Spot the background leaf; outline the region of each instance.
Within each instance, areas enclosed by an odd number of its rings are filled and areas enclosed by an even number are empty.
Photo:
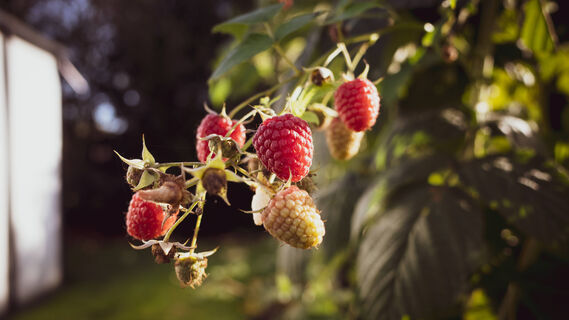
[[[518,159],[513,155],[494,155],[464,164],[459,170],[461,181],[478,192],[482,200],[489,204],[491,208],[499,212],[510,223],[514,225],[526,235],[535,237],[541,241],[551,242],[567,236],[569,229],[569,194],[566,183],[557,174],[553,168],[547,168],[538,156],[530,160]]]
[[[468,278],[481,264],[483,245],[482,233],[483,229],[482,215],[479,209],[469,196],[456,188],[434,187],[425,185],[405,190],[390,200],[387,208],[364,234],[357,258],[357,266],[356,270],[363,310],[362,315],[367,319],[401,319],[405,314],[413,318],[443,318],[451,305],[458,304],[460,295],[466,292]]]
[[[449,165],[451,159],[447,156],[436,154],[426,158],[409,159],[396,166],[391,167],[380,174],[364,191],[353,210],[351,225],[351,236],[354,240],[359,237],[367,222],[373,219],[384,211],[386,202],[390,194],[396,193],[398,190],[427,183],[430,174],[434,171],[445,168]]]
[[[282,8],[283,4],[277,4],[261,8],[234,18],[217,25],[213,27],[212,31],[231,34],[238,38],[248,30],[248,26],[252,24],[264,22],[268,21],[274,17]]]
[[[548,28],[546,18],[540,0],[528,0],[524,7],[524,12],[525,18],[522,26],[520,38],[524,45],[535,53],[538,54],[551,52],[555,46],[553,36]]]
[[[373,1],[362,2],[354,3],[349,5],[339,14],[333,17],[327,21],[327,24],[335,23],[355,17],[361,14],[370,9],[374,8],[378,8],[381,6]]]
[[[251,58],[257,54],[270,48],[274,41],[268,36],[263,34],[253,33],[248,36],[225,56],[213,73],[210,79],[216,79],[220,77],[230,70],[233,67]]]
[[[297,31],[310,24],[320,13],[307,13],[294,17],[288,21],[278,26],[274,34],[276,42],[280,40],[296,31]]]

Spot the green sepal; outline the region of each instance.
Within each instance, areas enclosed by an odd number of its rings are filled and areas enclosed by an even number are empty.
[[[150,164],[154,164],[155,163],[155,159],[151,153],[149,151],[146,146],[145,141],[144,134],[142,137],[143,145],[142,156],[142,160]]]
[[[145,170],[142,174],[142,175],[138,184],[133,190],[133,191],[137,191],[142,189],[153,184],[159,179],[159,175],[157,173],[148,171],[149,170]]]
[[[315,125],[319,125],[320,123],[320,121],[318,117],[314,112],[310,111],[305,111],[301,117],[304,120],[310,123],[314,123]]]
[[[145,161],[140,159],[127,159],[122,156],[116,151],[114,151],[121,160],[128,165],[141,170],[145,168]]]

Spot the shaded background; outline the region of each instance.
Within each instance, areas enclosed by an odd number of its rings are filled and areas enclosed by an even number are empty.
[[[90,84],[90,93],[78,96],[63,80],[64,151],[63,158],[63,215],[66,234],[92,234],[120,236],[125,234],[124,220],[118,208],[126,209],[131,193],[124,181],[125,167],[114,154],[113,149],[132,159],[140,154],[141,134],[145,135],[150,150],[162,162],[196,159],[195,146],[195,131],[205,113],[202,105],[208,102],[208,79],[211,75],[216,57],[226,49],[231,36],[210,32],[213,26],[234,16],[251,10],[260,4],[254,1],[158,1],[146,0],[134,2],[125,0],[92,1],[86,0],[1,0],[0,7],[21,19],[48,37],[65,45],[69,50],[71,60]],[[252,231],[249,217],[220,204],[215,206],[226,212],[215,221],[204,219],[203,233],[224,233],[239,228]],[[412,7],[412,12],[419,20],[436,21],[439,17],[435,1],[400,3],[393,1],[399,8]],[[249,92],[257,92],[267,88],[268,84],[253,78],[234,88],[227,101],[228,108],[244,99]],[[240,184],[229,191],[229,197],[235,208],[249,209],[251,193]],[[324,48],[332,45],[324,30],[324,42],[318,45]],[[307,6],[319,1],[306,1]],[[371,72],[379,74],[379,68]]]
[[[250,1],[210,1],[206,2],[184,1],[96,1],[80,0],[18,1],[0,1],[0,7],[20,18],[49,37],[65,45],[70,51],[71,59],[89,83],[91,91],[78,97],[63,80],[64,88],[63,215],[66,234],[83,234],[125,236],[124,218],[121,211],[126,211],[131,192],[124,182],[125,167],[114,154],[113,149],[130,158],[139,156],[143,132],[152,152],[163,162],[195,159],[195,130],[205,114],[202,104],[208,101],[207,80],[212,71],[213,59],[229,36],[210,33],[214,25],[235,15],[251,9],[254,4]],[[250,225],[250,218],[220,204],[219,216],[204,220],[204,234],[211,232],[222,233]],[[231,189],[229,196],[236,208],[248,209],[248,191],[240,186]]]

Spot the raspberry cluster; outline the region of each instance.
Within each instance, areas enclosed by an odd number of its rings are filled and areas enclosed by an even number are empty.
[[[143,138],[142,159],[129,159],[119,156],[128,166],[126,181],[135,190],[125,216],[127,233],[133,238],[143,242],[136,249],[150,248],[156,263],[173,263],[176,274],[182,286],[197,287],[207,278],[206,270],[209,258],[217,249],[196,253],[197,240],[207,194],[217,196],[229,204],[227,182],[245,183],[255,191],[251,204],[253,221],[257,225],[262,225],[271,236],[295,248],[308,249],[320,246],[325,234],[325,225],[311,195],[317,189],[311,171],[314,149],[311,125],[316,130],[326,130],[326,139],[330,153],[335,159],[348,160],[357,154],[364,135],[376,122],[379,112],[379,96],[375,85],[363,75],[353,81],[337,82],[332,71],[323,67],[315,67],[306,74],[310,80],[295,89],[280,114],[276,114],[271,104],[278,100],[263,96],[241,119],[233,119],[238,112],[248,106],[249,100],[236,107],[228,116],[224,109],[218,114],[206,108],[209,114],[200,121],[195,138],[198,162],[177,162],[159,163],[147,148]],[[170,238],[178,225],[191,214],[196,217],[193,237],[186,243],[172,242]],[[258,115],[263,121],[248,139],[245,124],[250,123]],[[317,87],[328,91],[322,100],[314,92]],[[326,105],[333,95],[335,110]],[[343,78],[353,77],[350,70]],[[171,174],[172,170],[179,170],[177,175]],[[309,110],[313,115],[304,117]]]

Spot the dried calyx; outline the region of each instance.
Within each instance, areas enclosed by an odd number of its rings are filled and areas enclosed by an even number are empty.
[[[164,264],[169,263],[171,259],[173,259],[176,252],[176,250],[169,250],[168,254],[166,254],[159,244],[155,243],[157,244],[153,244],[151,248],[151,252],[154,257],[157,264]]]
[[[202,183],[207,192],[214,195],[219,195],[221,196],[227,194],[227,181],[226,176],[224,170],[216,168],[208,168],[204,173],[202,177]]]
[[[139,191],[139,194],[142,199],[155,202],[169,204],[171,208],[171,211],[178,211],[179,206],[189,204],[192,200],[192,195],[189,191],[185,189],[183,176],[176,177],[172,175],[164,175],[161,185],[157,188],[149,190],[143,190]]]
[[[137,168],[133,166],[129,166],[127,172],[126,176],[126,180],[129,185],[134,188],[138,185],[144,170],[140,169]]]

